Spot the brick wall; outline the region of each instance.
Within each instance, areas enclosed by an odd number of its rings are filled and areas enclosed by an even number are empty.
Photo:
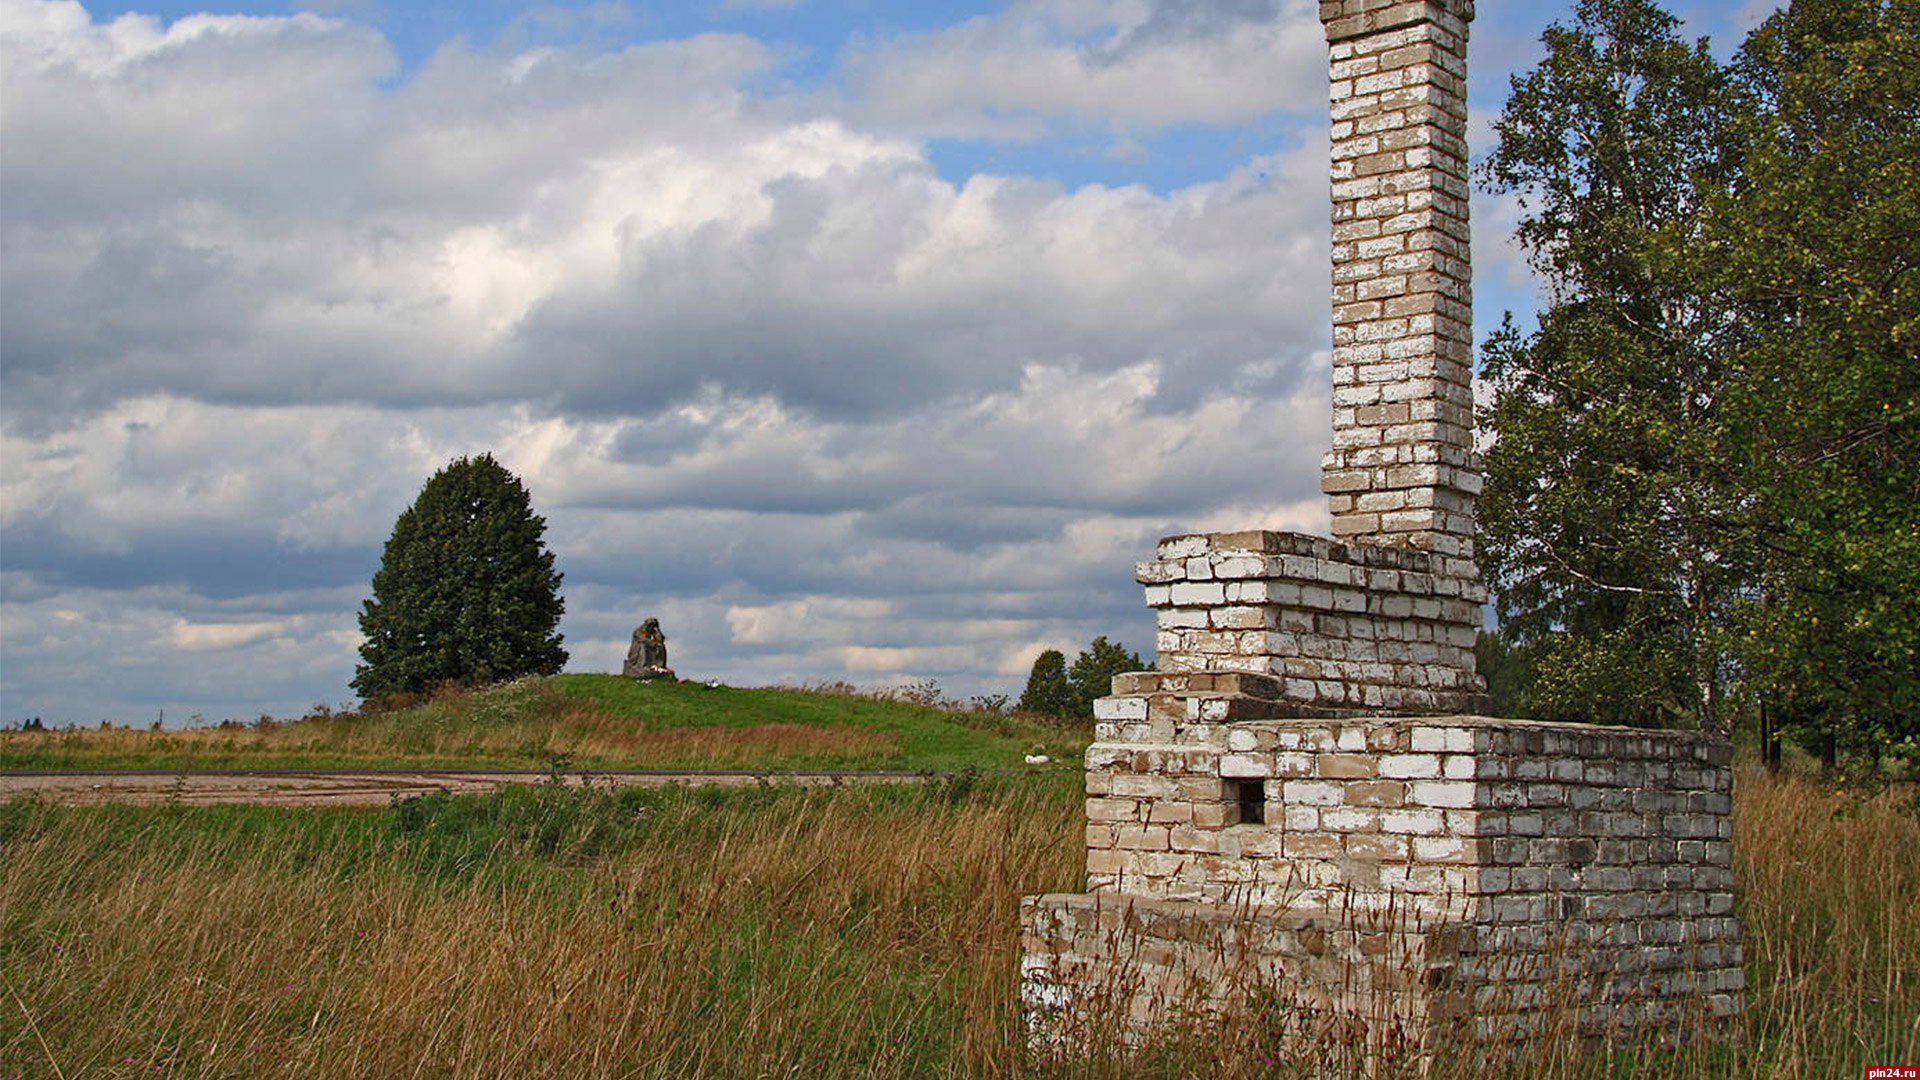
[[[1460,717],[1290,718],[1270,679],[1246,674],[1124,675],[1099,707],[1098,740],[1088,752],[1088,896],[1038,898],[1028,917],[1030,978],[1056,988],[1110,967],[1155,962],[1139,994],[1168,996],[1184,981],[1233,966],[1217,948],[1253,949],[1255,969],[1295,981],[1331,961],[1345,966],[1347,988],[1397,1016],[1470,1016],[1485,1029],[1524,1034],[1530,1010],[1546,999],[1569,1005],[1589,1028],[1660,1030],[1738,1010],[1743,983],[1739,928],[1732,911],[1731,750],[1724,740],[1693,733]],[[1382,918],[1398,920],[1372,951],[1294,955],[1295,939],[1274,929],[1313,923],[1342,943]],[[1356,979],[1352,966],[1383,951],[1417,968],[1428,989],[1380,997],[1378,980]],[[1089,911],[1127,911],[1134,900],[1154,916],[1129,932],[1161,937],[1159,949],[1087,936]],[[1248,822],[1249,797],[1258,801],[1258,822]]]
[[[1485,592],[1478,579],[1456,576],[1448,558],[1423,551],[1336,542],[1300,534],[1254,531],[1173,537],[1160,541],[1155,558],[1136,567],[1149,607],[1156,609],[1158,665],[1162,671],[1235,671],[1279,677],[1278,697],[1295,705],[1328,711],[1467,712],[1477,706],[1484,684],[1476,674],[1473,647]]]
[[[1467,1023],[1482,1037],[1525,1036],[1543,1016],[1614,1036],[1662,1033],[1739,1011],[1743,984],[1739,927],[1733,913],[1729,744],[1700,734],[1489,719],[1468,714],[1480,698],[1472,647],[1485,594],[1473,557],[1473,503],[1481,482],[1471,446],[1471,338],[1464,93],[1468,0],[1329,0],[1320,5],[1331,54],[1334,327],[1334,437],[1322,471],[1336,539],[1258,531],[1170,537],[1136,570],[1156,618],[1160,672],[1122,675],[1096,707],[1096,740],[1087,753],[1087,893],[1024,899],[1023,999],[1037,1036],[1088,1003],[1116,1007],[1122,1032],[1143,1033],[1168,1005],[1221,1006],[1250,991],[1361,1023],[1374,1039],[1423,1041],[1441,1025]]]
[[[1323,489],[1329,494],[1335,538],[1434,551],[1464,564],[1447,572],[1472,577],[1473,499],[1480,489],[1479,464],[1472,453],[1471,290],[1465,91],[1467,28],[1473,5],[1459,0],[1387,3],[1376,0],[1340,0],[1320,5],[1330,44],[1333,265],[1333,443],[1323,465]]]

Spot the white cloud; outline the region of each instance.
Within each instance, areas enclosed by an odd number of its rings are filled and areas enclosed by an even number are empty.
[[[491,450],[527,481],[565,575],[575,669],[617,670],[630,630],[648,613],[664,619],[678,670],[740,683],[937,676],[956,690],[1004,688],[1046,644],[1075,649],[1098,633],[1150,644],[1132,568],[1160,534],[1197,528],[1324,525],[1315,471],[1326,436],[1325,146],[1316,136],[1174,193],[986,175],[950,184],[904,128],[752,86],[778,63],[774,50],[742,36],[712,35],[609,51],[535,49],[501,56],[449,46],[396,86],[391,49],[364,26],[316,17],[90,22],[78,7],[0,0],[0,180],[8,195],[0,214],[0,524],[5,706],[88,717],[165,703],[241,716],[343,695],[354,664],[354,617],[390,525],[432,471],[454,456]],[[874,47],[875,78],[906,77],[887,65],[947,41],[982,74],[1023,55],[1052,77],[940,103],[937,71],[906,108],[1030,109],[1130,125],[1252,115],[1322,79],[1272,67],[1319,37],[1309,13],[1087,2],[1012,7],[993,24]],[[1182,73],[1156,104],[1144,88]]]
[[[1170,124],[1244,122],[1277,109],[1319,108],[1325,97],[1324,37],[1314,5],[1298,0],[1197,5],[1177,0],[1149,3],[1132,0],[1028,0],[942,30],[859,44],[843,56],[843,67],[871,115],[892,122],[908,121],[948,135],[994,132],[1008,114],[1066,118],[1148,131]]]
[[[279,620],[229,623],[193,623],[178,618],[168,632],[167,639],[174,647],[186,651],[227,651],[280,636],[288,627],[288,623]]]
[[[6,259],[0,267],[11,423],[43,426],[128,396],[167,393],[251,406],[359,402],[448,405],[547,399],[579,411],[648,411],[718,384],[819,413],[863,413],[1011,384],[1027,361],[1070,357],[1098,369],[1158,359],[1203,379],[1266,355],[1300,355],[1318,339],[1322,291],[1290,288],[1320,260],[1321,214],[1293,186],[1320,181],[1318,143],[1164,198],[1134,187],[1073,189],[985,175],[957,187],[937,178],[915,143],[862,132],[833,117],[782,119],[735,88],[769,62],[767,49],[743,38],[712,35],[591,56],[545,52],[504,59],[448,48],[398,90],[379,90],[389,59],[379,40],[350,25],[305,16],[241,21],[245,33],[170,27],[155,42],[120,43],[109,26],[70,32],[110,58],[89,75],[9,38],[10,84],[24,91],[5,113]],[[310,55],[301,112],[244,91],[293,46]]]

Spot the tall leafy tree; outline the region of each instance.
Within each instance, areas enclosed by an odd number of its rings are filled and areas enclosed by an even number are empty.
[[[1486,186],[1518,197],[1523,213],[1517,236],[1549,291],[1549,304],[1532,333],[1508,323],[1484,346],[1483,367],[1494,394],[1483,424],[1498,435],[1486,458],[1487,484],[1480,506],[1481,554],[1508,634],[1534,677],[1522,695],[1531,713],[1550,718],[1719,728],[1724,722],[1725,664],[1715,632],[1738,585],[1740,554],[1723,525],[1740,510],[1727,484],[1722,402],[1728,363],[1721,337],[1733,313],[1698,294],[1683,272],[1662,272],[1651,257],[1661,244],[1696,231],[1702,192],[1727,184],[1736,152],[1737,93],[1704,45],[1682,42],[1674,19],[1645,0],[1582,0],[1572,26],[1553,25],[1544,36],[1548,54],[1537,69],[1514,78],[1507,106],[1495,126],[1499,145],[1480,167]]]
[[[485,682],[560,671],[567,658],[557,626],[565,605],[559,591],[562,578],[544,544],[545,519],[533,513],[525,486],[489,454],[455,460],[429,479],[411,507],[398,517],[358,622],[365,639],[352,687],[364,698],[427,691],[440,684]]]
[[[1836,750],[1920,753],[1920,2],[1913,0],[1797,0],[1750,35],[1733,68],[1755,105],[1747,119],[1743,183],[1717,192],[1707,204],[1701,243],[1671,250],[1672,261],[1738,310],[1742,376],[1729,395],[1729,423],[1748,433],[1742,476],[1756,503],[1759,572],[1736,616],[1732,646],[1752,689],[1795,735],[1831,760]]]
[[[1043,651],[1035,660],[1025,687],[1016,707],[1023,711],[1040,715],[1062,717],[1073,715],[1074,701],[1072,688],[1068,681],[1066,660],[1061,650],[1049,649]]]
[[[1548,717],[1728,727],[1738,703],[1781,718],[1809,746],[1914,751],[1920,698],[1920,270],[1920,3],[1915,0],[1796,0],[1753,33],[1731,66],[1676,37],[1674,20],[1645,0],[1585,0],[1572,26],[1549,30],[1541,68],[1516,79],[1482,181],[1523,201],[1519,238],[1550,288],[1549,306],[1531,333],[1507,326],[1487,343],[1482,359],[1494,394],[1482,420],[1494,435],[1482,512],[1483,554],[1502,609],[1501,648],[1525,711]]]
[[[1099,635],[1069,664],[1060,650],[1045,650],[1036,659],[1017,707],[1024,711],[1058,717],[1092,717],[1094,700],[1110,693],[1114,675],[1151,669],[1140,656]]]

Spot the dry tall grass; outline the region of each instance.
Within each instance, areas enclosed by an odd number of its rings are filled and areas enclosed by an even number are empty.
[[[919,788],[589,793],[545,789],[422,803],[383,812],[0,807],[0,1077],[25,1076],[1101,1076],[1309,1076],[1311,1059],[1277,1059],[1268,1027],[1247,1021],[1227,1032],[1184,1031],[1139,1057],[1105,1044],[1084,1055],[1038,1063],[1024,1056],[1017,1004],[1018,896],[1079,888],[1081,816],[1076,792],[1061,782],[968,789],[965,778]],[[1862,1065],[1920,1062],[1920,930],[1911,912],[1920,888],[1920,823],[1894,792],[1870,799],[1746,773],[1737,788],[1740,890],[1752,982],[1749,1016],[1734,1042],[1610,1060],[1604,1048],[1553,1045],[1511,1062],[1475,1063],[1477,1075],[1819,1078],[1860,1075]],[[1440,1060],[1440,1073],[1462,1071],[1471,1054]]]

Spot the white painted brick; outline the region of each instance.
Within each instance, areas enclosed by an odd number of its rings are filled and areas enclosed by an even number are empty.
[[[1436,809],[1389,809],[1382,811],[1380,827],[1383,832],[1424,836],[1436,836],[1444,832],[1446,827],[1444,812]]]
[[[1211,572],[1213,577],[1225,579],[1229,578],[1236,579],[1259,577],[1265,572],[1267,560],[1254,556],[1238,556],[1218,560],[1213,566]]]
[[[1226,602],[1250,604],[1261,604],[1278,601],[1272,594],[1272,584],[1263,580],[1227,582],[1225,590]]]
[[[1474,806],[1474,784],[1468,781],[1446,780],[1414,782],[1409,785],[1409,801],[1420,806],[1461,808]]]
[[[1413,857],[1419,861],[1442,862],[1456,862],[1464,860],[1468,850],[1466,842],[1460,838],[1448,837],[1418,837],[1413,840]]]
[[[1343,804],[1345,785],[1341,783],[1307,780],[1288,780],[1282,786],[1282,799],[1284,803],[1308,806],[1338,806]]]
[[[1380,811],[1369,808],[1342,807],[1328,807],[1320,811],[1321,827],[1326,830],[1340,832],[1373,832],[1379,830],[1381,823]]]
[[[1209,609],[1200,607],[1163,607],[1156,613],[1156,625],[1162,629],[1206,629],[1210,624]]]
[[[1225,587],[1219,582],[1182,582],[1170,586],[1170,599],[1173,604],[1181,606],[1211,606],[1225,603]]]
[[[1382,755],[1379,760],[1379,776],[1386,778],[1405,779],[1432,779],[1441,775],[1441,759],[1433,754],[1414,753]]]
[[[1205,535],[1189,535],[1185,536],[1167,538],[1158,545],[1157,555],[1162,560],[1183,559],[1203,554],[1207,549],[1209,543]]]
[[[1419,753],[1436,753],[1446,750],[1446,737],[1448,729],[1436,727],[1415,727],[1411,733],[1411,749]]]
[[[1220,758],[1220,776],[1231,778],[1255,778],[1271,776],[1273,767],[1271,755],[1248,753],[1230,753]]]

